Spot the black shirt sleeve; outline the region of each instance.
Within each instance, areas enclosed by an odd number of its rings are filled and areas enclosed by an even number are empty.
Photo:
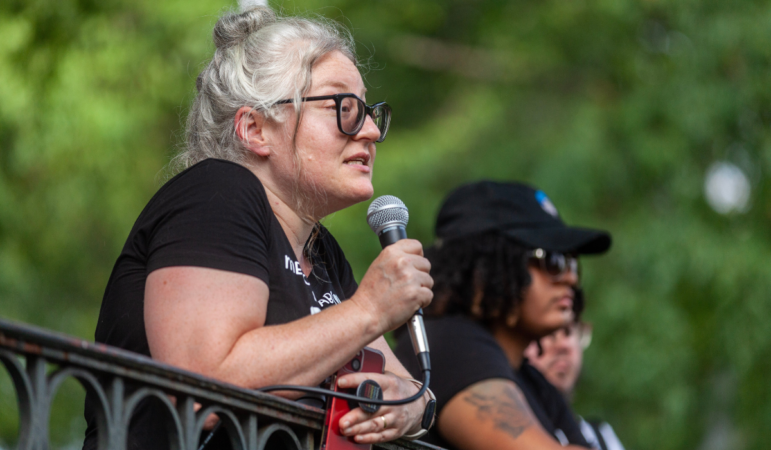
[[[145,229],[137,231],[150,234],[140,241],[147,242],[147,273],[164,267],[185,265],[213,268],[255,276],[269,284],[268,248],[270,244],[269,231],[272,216],[263,187],[254,174],[240,165],[220,160],[207,160],[180,175],[161,189],[137,222],[145,223]]]
[[[435,319],[429,318],[425,320],[426,332],[428,337],[432,370],[430,387],[437,399],[437,416],[454,396],[477,382],[497,378],[514,380],[513,372],[504,353],[493,337],[480,325],[466,318],[460,317],[446,317]],[[396,354],[399,359],[416,379],[422,378],[407,330],[399,330],[397,341]]]
[[[517,383],[527,399],[534,413],[541,423],[550,433],[554,433],[556,429],[560,429],[571,444],[589,447],[581,431],[580,426],[569,405],[561,393],[536,369],[525,359],[520,369],[517,373]]]

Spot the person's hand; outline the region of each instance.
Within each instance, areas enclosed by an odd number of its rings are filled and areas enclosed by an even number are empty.
[[[422,245],[417,240],[405,239],[386,247],[374,261],[364,276],[354,296],[350,299],[370,314],[383,332],[392,330],[406,322],[419,308],[428,306],[433,298],[433,280],[429,274],[430,263],[423,255]]]
[[[213,429],[215,425],[219,422],[219,418],[216,413],[210,413],[205,420],[203,428],[205,430],[209,430]],[[197,412],[202,408],[201,404],[195,401],[194,406],[194,411]],[[175,406],[177,405],[177,401],[175,396],[169,395],[168,397]]]
[[[381,406],[379,410],[373,414],[368,413],[357,407],[346,414],[340,419],[339,426],[342,434],[353,438],[358,443],[368,444],[394,440],[405,434],[411,434],[419,431],[426,402],[425,393],[423,398],[404,405],[394,406]],[[339,378],[337,382],[339,387],[348,389],[357,387],[361,383],[368,379],[376,381],[383,390],[383,399],[392,400],[407,398],[418,392],[418,388],[411,382],[386,371],[387,374],[365,373],[348,374]]]
[[[220,420],[216,413],[210,413],[205,420],[203,430],[212,430],[219,420]],[[194,411],[198,412],[202,408],[201,404],[196,402],[194,405]]]

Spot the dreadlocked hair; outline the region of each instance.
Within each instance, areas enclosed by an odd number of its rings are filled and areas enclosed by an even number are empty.
[[[426,316],[464,315],[490,329],[514,312],[523,300],[526,290],[532,282],[528,269],[528,248],[498,233],[489,233],[446,242],[427,249],[425,254],[431,263],[431,275],[434,280],[434,300],[425,310]],[[583,296],[580,289],[575,289],[573,308],[577,320],[583,307]]]
[[[527,249],[498,233],[489,233],[479,236],[455,240],[434,246],[426,251],[426,257],[431,261],[431,275],[434,280],[434,298],[431,304],[425,311],[427,316],[439,316],[460,314],[471,318],[488,327],[504,319],[520,304],[524,290],[532,282],[527,269]]]

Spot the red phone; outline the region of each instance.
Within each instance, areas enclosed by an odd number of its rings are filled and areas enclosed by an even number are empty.
[[[327,402],[327,409],[324,428],[321,439],[321,450],[371,450],[371,444],[358,444],[352,439],[340,433],[339,423],[342,416],[359,405],[351,404],[347,401],[330,396]],[[344,366],[332,377],[332,390],[355,394],[357,389],[338,389],[337,384],[337,377],[350,373],[363,372],[384,374],[385,362],[384,354],[375,349],[365,347],[350,361]]]

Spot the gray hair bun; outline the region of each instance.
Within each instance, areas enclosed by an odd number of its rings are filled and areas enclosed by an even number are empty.
[[[220,18],[213,30],[213,38],[215,45],[218,49],[228,48],[238,44],[246,40],[248,36],[263,27],[276,22],[276,16],[272,9],[263,4],[267,2],[263,2],[251,0],[241,2],[240,6],[242,13],[228,14]]]
[[[240,11],[243,12],[247,11],[253,8],[258,6],[262,6],[267,7],[269,2],[266,0],[239,0],[238,2]]]

